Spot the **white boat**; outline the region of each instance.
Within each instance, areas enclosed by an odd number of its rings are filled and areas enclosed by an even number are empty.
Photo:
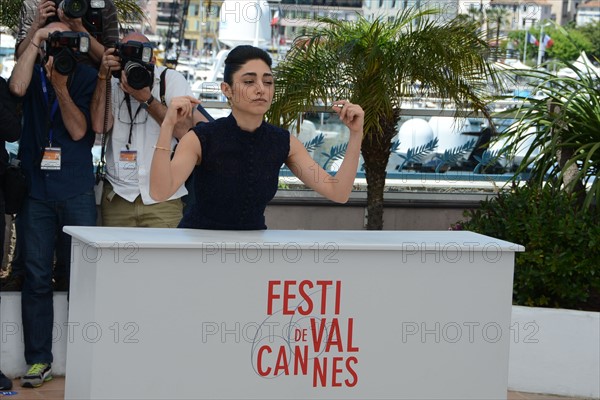
[[[218,40],[231,48],[240,45],[251,45],[265,49],[269,47],[271,43],[271,25],[270,27],[271,15],[268,0],[254,1],[224,0],[221,6],[219,18],[219,33]]]

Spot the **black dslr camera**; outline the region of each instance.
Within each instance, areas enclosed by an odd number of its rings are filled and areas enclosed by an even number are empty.
[[[56,5],[56,9],[62,9],[65,15],[70,18],[81,18],[85,16],[87,12],[88,8],[88,0],[53,0]],[[54,20],[58,21],[58,16],[55,16]]]
[[[134,89],[138,90],[143,88],[152,86],[154,74],[154,66],[150,63],[153,55],[153,46],[149,43],[144,43],[136,41],[130,41],[126,43],[117,43],[114,55],[120,57],[121,61],[121,67],[127,78],[127,83]],[[116,78],[120,78],[120,70],[113,73]]]
[[[73,19],[77,18],[81,18],[84,25],[88,32],[100,42],[102,43],[103,20],[102,15],[103,12],[106,7],[106,0],[53,0],[57,10],[61,8],[66,16]],[[55,22],[60,21],[58,15],[55,15],[47,19],[46,23]]]
[[[76,68],[77,62],[77,56],[89,52],[90,40],[88,33],[78,32],[64,32],[56,31],[50,35],[41,45],[44,55],[44,63],[47,63],[50,56],[54,56],[53,66],[56,71],[63,75],[68,75]]]

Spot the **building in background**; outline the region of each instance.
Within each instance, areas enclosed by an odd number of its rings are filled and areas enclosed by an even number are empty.
[[[543,21],[555,20],[555,16],[552,12],[552,4],[547,0],[491,0],[489,4],[489,8],[500,8],[507,11],[507,20],[510,21],[507,30],[522,30],[529,29],[536,26]]]
[[[600,21],[600,0],[593,0],[579,5],[577,9],[576,18],[576,25],[581,26],[593,23]]]

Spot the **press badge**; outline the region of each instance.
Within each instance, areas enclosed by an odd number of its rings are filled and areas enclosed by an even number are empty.
[[[61,149],[57,147],[46,147],[44,150],[41,163],[41,170],[61,170]]]
[[[120,152],[120,168],[125,169],[135,169],[137,166],[137,150],[132,150],[122,149]]]

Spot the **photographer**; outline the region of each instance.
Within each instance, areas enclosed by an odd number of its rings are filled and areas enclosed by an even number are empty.
[[[5,225],[5,215],[4,176],[5,170],[8,163],[8,154],[5,148],[5,141],[13,142],[19,139],[21,132],[21,128],[20,121],[16,112],[16,104],[14,98],[10,95],[8,87],[5,80],[0,77],[0,247],[0,264],[4,257]],[[0,371],[0,390],[10,390],[13,382],[9,379]]]
[[[92,122],[95,132],[104,132],[106,121],[106,130],[113,130],[107,137],[106,160],[106,175],[101,205],[102,225],[109,226],[149,227],[176,227],[182,217],[182,204],[181,197],[188,193],[183,185],[166,202],[158,203],[149,197],[149,174],[157,138],[167,107],[173,97],[185,94],[192,95],[190,85],[179,72],[154,65],[151,45],[143,34],[131,33],[115,48],[106,50],[99,71],[97,84],[92,103]],[[185,134],[195,123],[207,120],[196,110],[192,118],[186,120],[178,126],[178,136]],[[107,78],[109,82],[109,101],[107,101]],[[164,105],[161,98],[161,85],[164,91]],[[177,140],[172,140],[171,149],[175,146]],[[107,102],[112,106],[105,112]]]
[[[111,47],[118,41],[119,35],[117,13],[113,0],[39,0],[24,0],[20,12],[19,27],[17,39],[16,54],[18,59],[33,39],[37,31],[49,23],[61,21],[68,25],[70,31],[89,33],[91,40],[89,52],[79,55],[80,61],[97,69],[104,52],[104,46]],[[23,264],[21,254],[26,243],[21,239],[20,218],[18,214],[15,225],[17,237],[17,241],[12,264],[13,268],[9,280],[4,286],[13,290],[21,290],[24,279]],[[69,278],[63,249],[66,247],[61,241],[62,235],[59,236],[56,246],[56,261],[54,273],[55,290],[67,291]]]
[[[16,49],[16,57],[19,58],[38,30],[51,22],[63,21],[67,25],[70,31],[89,33],[91,40],[90,51],[82,57],[82,61],[97,68],[104,52],[104,46],[111,47],[117,42],[119,35],[118,29],[117,10],[112,0],[91,1],[87,0],[24,0],[20,12],[20,18]]]
[[[89,43],[88,35],[68,31],[68,26],[61,22],[53,22],[36,32],[26,47],[13,71],[10,82],[10,91],[23,100],[23,126],[20,147],[21,164],[28,181],[29,193],[19,214],[23,237],[19,238],[26,244],[22,252],[25,277],[22,292],[22,312],[25,359],[30,368],[21,381],[22,387],[38,387],[51,378],[53,313],[52,269],[54,249],[58,231],[61,236],[60,242],[69,250],[71,239],[61,230],[65,225],[86,226],[96,225],[96,211],[93,191],[94,179],[91,150],[95,137],[91,127],[89,110],[97,70],[76,61],[76,57],[87,50]],[[66,265],[70,266],[70,251],[66,250]]]

